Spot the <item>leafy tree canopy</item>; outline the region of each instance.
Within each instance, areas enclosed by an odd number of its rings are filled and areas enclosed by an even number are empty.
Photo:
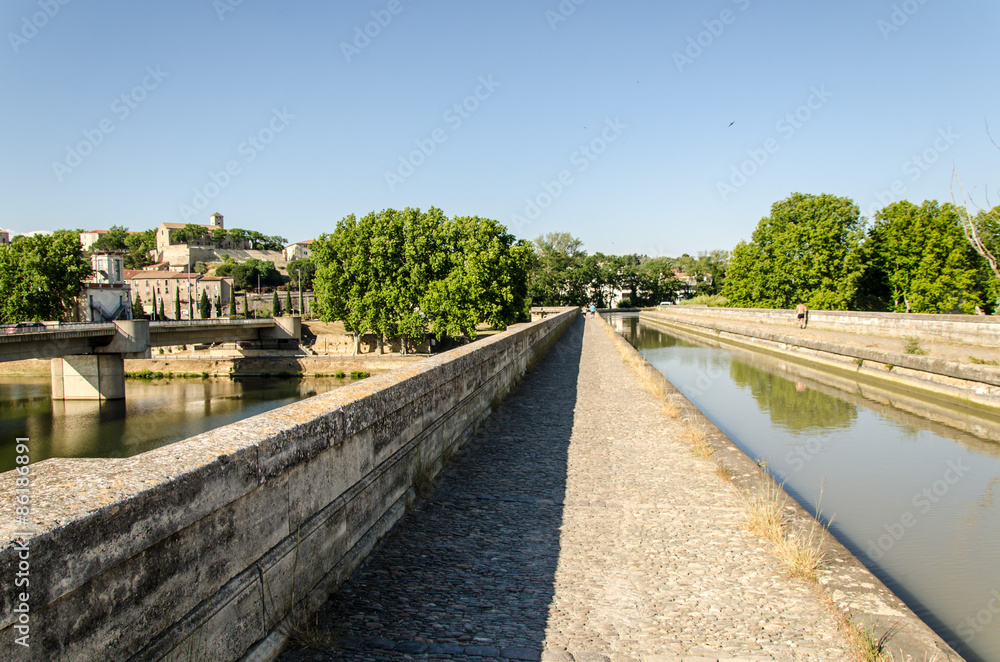
[[[735,247],[730,261],[723,293],[734,306],[749,307],[792,308],[801,300],[814,309],[845,309],[852,305],[863,270],[860,247],[864,234],[864,223],[860,216],[858,207],[852,200],[827,194],[813,195],[794,193],[789,198],[773,204],[770,216],[761,219],[749,242],[742,242]]]
[[[0,246],[0,321],[7,323],[38,320],[59,320],[67,315],[81,289],[81,282],[92,275],[91,265],[81,249],[79,232],[62,230],[49,235],[20,236],[8,246]]]

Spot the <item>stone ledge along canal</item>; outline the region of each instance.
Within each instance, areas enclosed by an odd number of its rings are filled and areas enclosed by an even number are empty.
[[[1000,419],[994,414],[951,405],[802,363],[683,334],[676,335],[640,321],[637,315],[611,315],[608,320],[683,394],[750,457],[767,466],[767,470],[801,505],[827,523],[832,516],[831,532],[957,651],[974,662],[1000,662]]]

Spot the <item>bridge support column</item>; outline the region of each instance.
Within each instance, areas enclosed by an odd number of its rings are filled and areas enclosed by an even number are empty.
[[[52,400],[112,400],[125,398],[124,354],[99,354],[95,355],[76,355],[51,359]]]

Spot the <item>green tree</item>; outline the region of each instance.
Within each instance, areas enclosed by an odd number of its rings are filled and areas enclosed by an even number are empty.
[[[217,318],[222,317],[222,308],[221,297],[218,295],[216,295],[214,303],[215,309],[215,314]]]
[[[167,319],[165,311],[165,304],[164,299],[161,295],[159,303],[158,320],[163,321]]]
[[[238,314],[238,307],[235,288],[230,288],[230,302],[229,311],[231,316]]]
[[[126,241],[129,236],[128,229],[122,226],[113,225],[109,230],[98,238],[91,246],[90,252],[123,252],[127,251],[127,246]]]
[[[273,297],[272,301],[271,312],[272,317],[277,317],[281,316],[281,306],[277,290],[273,291]]]
[[[290,289],[285,289],[285,298],[284,307],[287,315],[291,315],[293,310],[292,302],[291,297],[291,293]]]
[[[887,283],[889,300],[885,302],[888,309],[897,312],[929,313],[972,312],[976,306],[983,303],[977,287],[979,260],[963,233],[959,211],[951,204],[939,205],[937,201],[926,201],[919,207],[907,200],[891,204],[877,212],[865,246],[868,269],[880,272],[877,277],[867,273],[867,278]]]
[[[528,288],[531,305],[541,306],[584,305],[590,300],[587,291],[592,279],[585,269],[586,254],[581,240],[565,232],[557,232],[539,236],[533,243],[534,250],[529,262]]]
[[[156,245],[156,229],[149,229],[141,232],[130,233],[124,238],[126,251],[123,262],[126,269],[141,269],[153,263],[152,253],[155,253]]]
[[[132,305],[132,317],[136,320],[143,320],[149,317],[145,311],[141,297],[138,291]]]
[[[288,262],[286,269],[292,285],[298,288],[300,283],[303,290],[308,290],[312,289],[313,278],[316,270],[316,265],[311,256],[307,258]]]
[[[201,319],[207,319],[211,317],[211,306],[209,298],[206,291],[203,289],[199,304],[199,313]]]
[[[437,337],[462,335],[470,339],[475,339],[477,324],[485,323],[494,328],[503,328],[516,321],[527,317],[528,308],[527,287],[527,270],[530,247],[507,232],[506,227],[494,220],[477,217],[458,217],[441,224],[438,229],[442,238],[443,257],[429,259],[432,267],[428,272],[428,285],[420,307],[426,314],[432,331]]]
[[[179,287],[175,287],[174,308],[174,320],[181,320],[181,304],[180,300]]]
[[[853,304],[863,269],[860,247],[864,232],[864,225],[857,206],[849,199],[828,195],[795,194],[773,205],[770,216],[761,219],[749,242],[742,242],[734,249],[729,264],[723,293],[733,306],[754,307],[791,308],[800,300],[815,309],[846,309]]]
[[[60,320],[70,312],[81,289],[81,282],[92,274],[92,269],[81,248],[78,232],[63,230],[50,235],[18,236],[10,245],[0,246],[0,320],[5,323],[38,320]]]

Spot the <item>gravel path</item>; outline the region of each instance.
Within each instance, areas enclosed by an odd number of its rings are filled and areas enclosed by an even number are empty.
[[[579,320],[450,463],[430,498],[419,503],[319,614],[319,626],[344,635],[332,649],[287,651],[282,661],[448,659],[476,662],[491,660],[550,660],[562,662],[785,661],[854,660],[836,626],[836,616],[808,583],[789,578],[762,542],[743,532],[737,493],[716,475],[713,461],[696,458],[678,438],[681,424],[659,413],[659,403],[641,387],[598,322]]]

